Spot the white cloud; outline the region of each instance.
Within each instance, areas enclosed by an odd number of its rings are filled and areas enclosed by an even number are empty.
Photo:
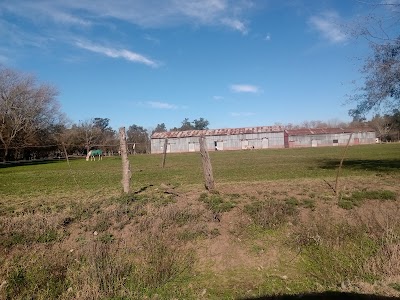
[[[141,63],[153,67],[158,67],[159,64],[152,60],[140,54],[124,49],[119,50],[119,49],[110,48],[85,42],[78,41],[74,44],[80,48],[97,53],[99,53],[109,57],[116,58],[122,58],[132,62]]]
[[[160,40],[147,34],[144,37],[144,39],[156,45],[159,45],[160,44]]]
[[[243,84],[234,84],[236,85],[231,85],[230,87],[232,91],[239,93],[243,92],[248,93],[259,93],[260,91],[259,87],[253,85]]]
[[[181,12],[183,15],[188,16],[194,18],[203,22],[209,22],[215,18],[220,14],[227,10],[227,0],[205,0],[201,1],[195,0],[175,0],[171,2],[176,5],[177,11]]]
[[[214,98],[212,99],[217,100],[221,100],[225,98],[222,96],[216,96],[218,95],[212,97]]]
[[[51,16],[55,22],[57,22],[67,24],[82,26],[90,26],[92,23],[89,21],[63,12],[57,12],[57,11],[52,14],[51,15]]]
[[[271,36],[269,32],[265,37],[264,40],[266,41],[270,41],[271,40]]]
[[[400,6],[400,0],[385,0],[380,3],[383,5],[384,5],[384,7],[390,11],[395,12],[399,12]]]
[[[232,112],[229,114],[233,117],[247,117],[256,115],[256,113],[250,112]]]
[[[240,32],[245,35],[248,33],[248,29],[246,27],[244,23],[237,19],[225,18],[221,20],[221,23],[235,30]]]
[[[146,104],[152,108],[157,109],[168,109],[166,110],[176,109],[179,107],[173,104],[163,102],[155,101],[147,101]]]
[[[50,1],[46,0],[20,0],[16,1],[9,1],[5,3],[0,3],[0,11],[23,17],[32,20],[37,24],[48,22],[50,21],[58,25],[74,25],[81,26],[98,25],[102,23],[110,23],[112,19],[121,20],[143,27],[149,27],[156,28],[186,24],[214,26],[227,26],[243,33],[247,32],[247,29],[243,22],[243,18],[247,10],[254,9],[250,1],[222,0],[167,0],[159,1],[137,0],[133,1],[119,0],[100,0],[96,1],[90,0],[81,0],[77,1],[65,0]]]
[[[315,30],[319,32],[323,37],[332,43],[341,43],[345,42],[348,38],[346,34],[342,29],[340,23],[341,23],[340,18],[336,12],[330,11],[331,12],[326,12],[319,15],[310,17],[308,22],[311,27]]]
[[[73,12],[68,12],[68,10],[62,9],[59,4],[63,4],[55,1],[47,2],[43,1],[40,3],[42,1],[22,1],[24,0],[12,3],[10,2],[3,5],[3,7],[0,3],[0,9],[15,15],[21,16],[25,18],[33,20],[36,23],[45,22],[50,20],[56,24],[70,25],[83,26],[90,26],[92,23],[88,20],[77,15],[78,14],[73,15]]]

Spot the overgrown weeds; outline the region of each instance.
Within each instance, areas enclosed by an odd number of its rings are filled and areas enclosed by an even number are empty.
[[[227,183],[220,188],[227,194],[200,194],[195,186],[185,187],[187,195],[180,191],[170,195],[154,188],[135,194],[111,198],[63,196],[61,203],[34,204],[29,206],[11,201],[8,207],[15,206],[14,211],[3,211],[0,221],[0,258],[0,299],[181,299],[254,297],[267,295],[308,292],[325,289],[340,289],[342,284],[351,288],[352,283],[377,281],[389,293],[395,294],[400,272],[400,248],[399,203],[395,201],[375,201],[391,199],[391,195],[368,193],[362,187],[371,187],[369,179],[356,177],[347,187],[363,191],[343,196],[360,200],[361,205],[350,210],[343,210],[332,204],[331,197],[324,198],[325,186],[319,189],[316,181],[261,182],[232,187]],[[399,189],[393,185],[397,178],[380,178],[376,190],[388,188],[399,194]],[[222,217],[215,223],[215,216]]]
[[[351,209],[359,206],[366,200],[379,200],[383,201],[388,200],[396,200],[396,193],[392,191],[388,190],[363,190],[361,191],[356,191],[348,195],[341,195],[338,204],[340,208],[347,209]]]
[[[51,214],[28,214],[17,216],[2,217],[0,220],[0,246],[8,248],[18,245],[22,245],[36,243],[48,243],[57,241],[63,234],[60,229],[62,222],[63,216]]]
[[[44,252],[42,253],[36,253],[22,257],[16,257],[7,274],[6,281],[5,297],[8,299],[55,299],[61,296],[67,289],[67,267],[68,269],[67,254],[60,252],[54,252],[50,254]]]
[[[219,194],[214,194],[202,193],[199,198],[200,201],[204,202],[209,210],[210,210],[214,213],[221,213],[230,211],[230,210],[236,206],[236,203],[231,200],[224,200],[224,198]]]
[[[307,275],[313,278],[323,285],[333,287],[347,283],[362,281],[373,282],[380,279],[385,274],[396,275],[400,274],[400,229],[399,218],[395,217],[383,227],[371,223],[371,216],[364,220],[354,217],[351,221],[343,220],[338,223],[331,219],[314,219],[308,224],[296,228],[292,236],[294,245],[300,249],[301,257],[301,267]]]
[[[141,264],[136,267],[135,276],[138,284],[144,288],[157,288],[166,283],[174,279],[185,272],[189,272],[194,262],[194,254],[190,251],[184,251],[178,248],[176,244],[171,244],[171,238],[169,237],[157,234],[159,235],[151,235],[144,239],[142,243],[142,257]]]
[[[289,199],[288,201],[270,200],[260,201],[256,201],[250,204],[244,206],[244,210],[251,218],[254,223],[255,224],[265,229],[274,229],[280,226],[293,219],[296,215],[298,211],[297,205],[298,205],[297,200]]]

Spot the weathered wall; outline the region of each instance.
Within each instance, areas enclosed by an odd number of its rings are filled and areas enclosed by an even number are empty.
[[[210,152],[216,150],[216,145],[219,150],[237,150],[246,149],[279,148],[284,148],[284,131],[278,132],[255,133],[249,134],[205,136],[207,148]],[[172,138],[168,139],[168,152],[175,153],[200,151],[199,140],[199,136],[194,137]],[[151,153],[162,153],[163,151],[164,139],[153,139],[151,141]]]
[[[328,134],[306,135],[297,135],[293,136],[289,135],[288,139],[290,148],[300,147],[339,146],[346,145],[351,133],[339,133],[335,134]],[[371,144],[375,143],[376,136],[375,132],[354,132],[350,141],[350,145],[361,144]]]

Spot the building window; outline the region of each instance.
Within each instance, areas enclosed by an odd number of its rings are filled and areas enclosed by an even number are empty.
[[[338,139],[334,139],[333,142],[334,143],[338,143]]]

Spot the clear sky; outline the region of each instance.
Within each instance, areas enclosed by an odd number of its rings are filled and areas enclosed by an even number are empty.
[[[202,117],[209,120],[211,128],[263,126],[278,123],[299,123],[306,120],[351,120],[346,111],[353,106],[343,104],[354,88],[351,81],[360,78],[358,57],[363,57],[368,51],[367,43],[349,36],[346,26],[367,13],[370,8],[363,1],[349,0],[273,0],[111,0],[0,0],[0,63],[7,67],[35,74],[40,82],[49,82],[58,88],[62,109],[73,123],[96,117],[109,118],[114,129],[135,124],[148,128],[164,122],[168,128],[179,126],[183,118],[196,119]]]

